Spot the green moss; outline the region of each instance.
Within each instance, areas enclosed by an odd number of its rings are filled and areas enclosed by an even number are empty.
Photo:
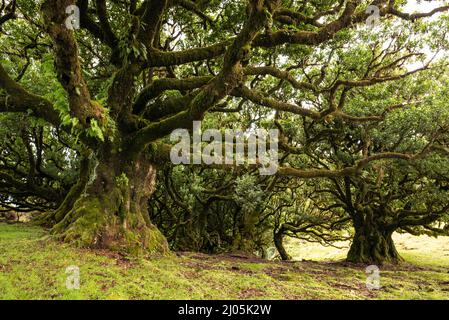
[[[59,223],[52,228],[51,232],[55,238],[82,248],[100,247],[106,247],[112,250],[138,256],[149,254],[166,254],[169,252],[167,242],[161,232],[152,225],[148,225],[143,216],[137,208],[132,207],[130,213],[123,202],[122,193],[118,188],[107,197],[88,197],[79,199],[75,205],[73,210]]]
[[[150,231],[148,234],[147,243],[149,243],[148,251],[152,254],[163,253],[168,253],[168,244],[164,236],[156,227],[152,226],[150,226]]]
[[[83,199],[78,200],[77,204],[75,204],[75,209],[71,212],[59,223],[53,227],[52,232],[56,237],[80,247],[88,247],[95,243],[95,238],[98,237],[102,227],[106,222],[105,216],[102,212],[99,200],[94,198],[84,202]]]
[[[423,241],[412,239],[398,245],[399,250],[410,264],[388,270],[381,270],[381,284],[383,288],[378,291],[370,291],[365,288],[366,275],[363,268],[345,267],[340,264],[305,262],[284,263],[274,262],[253,262],[237,259],[200,255],[168,256],[148,259],[138,258],[123,260],[121,256],[103,251],[80,249],[53,241],[42,241],[46,233],[43,229],[20,224],[10,225],[0,224],[0,299],[205,299],[449,299],[449,280],[448,257],[441,254],[442,250],[448,250],[448,244],[441,246],[440,240],[430,239]],[[70,290],[65,287],[66,276],[66,268],[73,265],[80,267],[80,290]],[[426,254],[439,247],[440,255],[430,255]],[[421,261],[428,260],[427,264]]]
[[[117,187],[121,188],[126,187],[129,185],[129,180],[126,174],[124,173],[120,173],[122,174],[115,178]]]

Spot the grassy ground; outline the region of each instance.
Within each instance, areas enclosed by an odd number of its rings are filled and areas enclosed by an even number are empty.
[[[269,262],[251,258],[226,255],[214,256],[195,254],[174,254],[170,257],[133,260],[108,252],[81,250],[47,240],[45,232],[41,229],[20,224],[8,225],[0,223],[0,299],[449,299],[449,239],[436,240],[427,238],[398,237],[399,249],[408,262],[400,266],[381,268],[381,290],[367,290],[365,268],[336,261]],[[345,250],[310,247],[297,242],[292,253],[299,257],[317,260],[341,258]],[[66,289],[66,268],[73,265],[80,267],[80,290]]]

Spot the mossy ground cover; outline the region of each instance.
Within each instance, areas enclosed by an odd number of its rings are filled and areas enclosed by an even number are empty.
[[[303,243],[289,243],[295,256],[314,260],[290,262],[273,262],[241,256],[225,255],[213,256],[189,253],[175,253],[166,257],[154,257],[150,259],[134,259],[109,252],[74,248],[48,239],[47,233],[42,229],[23,224],[6,225],[0,222],[0,299],[449,299],[449,242],[447,238],[438,239],[404,236],[396,238],[398,249],[407,262],[398,266],[381,267],[381,290],[367,290],[365,267],[345,263],[339,260],[344,252],[331,248],[310,249]],[[73,265],[80,267],[80,289],[66,289],[66,268]]]

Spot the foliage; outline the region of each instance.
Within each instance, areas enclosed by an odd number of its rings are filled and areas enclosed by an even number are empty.
[[[377,1],[381,14],[379,27],[368,27],[366,9],[371,1],[211,0],[78,1],[81,17],[80,30],[67,30],[62,0],[45,0],[38,4],[23,0],[11,0],[0,11],[0,125],[0,203],[5,210],[47,210],[43,217],[58,238],[77,243],[90,230],[85,246],[126,249],[126,243],[153,249],[167,247],[153,223],[163,231],[173,249],[208,252],[243,251],[267,257],[275,244],[282,258],[288,258],[282,243],[285,236],[329,245],[352,236],[353,242],[348,259],[357,262],[399,261],[391,236],[394,231],[416,234],[443,235],[448,233],[448,135],[447,86],[448,33],[449,17],[444,6],[420,15],[403,12],[409,1]],[[169,162],[170,133],[177,129],[191,130],[193,121],[201,120],[205,128],[240,129],[247,134],[261,128],[279,130],[279,170],[275,176],[258,176],[257,165],[234,166],[230,164],[175,166]],[[84,221],[96,221],[94,226]]]

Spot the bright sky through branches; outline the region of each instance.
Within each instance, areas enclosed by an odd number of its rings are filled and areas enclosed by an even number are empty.
[[[444,5],[447,5],[449,1],[436,0],[430,1],[421,0],[421,1],[414,0],[412,1],[407,1],[407,4],[404,6],[403,11],[408,13],[423,12],[427,12]]]

